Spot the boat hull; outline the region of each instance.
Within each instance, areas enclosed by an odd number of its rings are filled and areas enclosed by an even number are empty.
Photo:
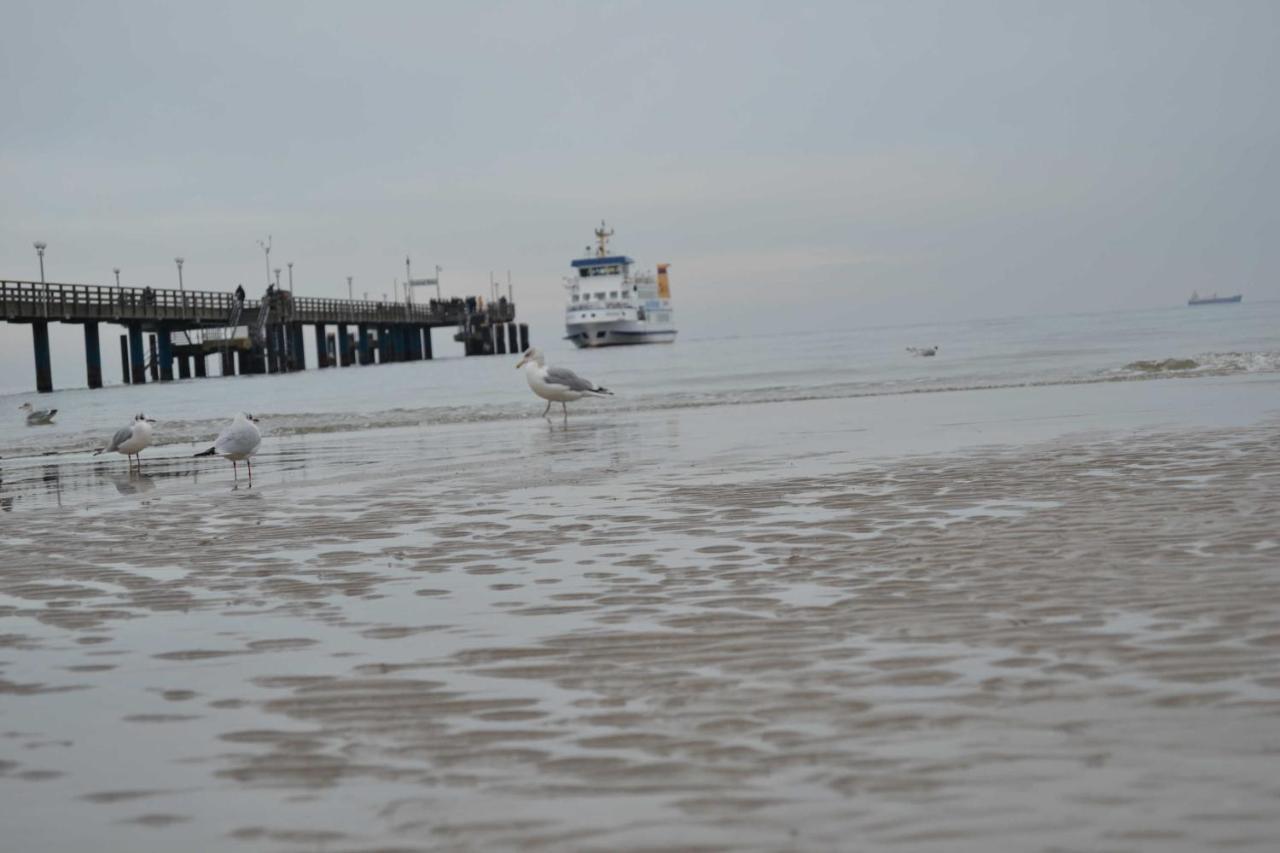
[[[1188,300],[1188,305],[1193,306],[1219,304],[1229,304],[1240,303],[1242,300],[1242,294],[1226,297],[1195,298]]]
[[[572,341],[578,348],[594,348],[598,347],[669,343],[674,342],[677,333],[674,328],[646,328],[644,323],[634,323],[567,324],[565,339]]]

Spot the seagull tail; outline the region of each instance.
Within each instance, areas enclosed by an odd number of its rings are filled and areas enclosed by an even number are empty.
[[[206,450],[199,453],[194,454],[193,457],[203,457],[215,455],[216,451],[216,447],[212,446]]]
[[[608,389],[601,386],[597,386],[596,388],[592,389],[592,393],[600,395],[604,395],[613,396],[613,392]]]
[[[104,452],[106,448],[99,448],[93,452],[94,457],[95,456],[100,455]]]

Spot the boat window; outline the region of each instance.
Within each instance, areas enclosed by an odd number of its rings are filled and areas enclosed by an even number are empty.
[[[605,298],[605,293],[603,292],[597,292],[594,297],[598,300],[604,300]]]
[[[609,298],[614,299],[618,298],[618,292],[614,291],[609,293]]]
[[[579,297],[577,294],[573,294],[571,298],[572,303],[573,302],[577,302],[579,301]]]

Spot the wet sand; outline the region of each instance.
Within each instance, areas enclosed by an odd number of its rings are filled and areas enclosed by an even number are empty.
[[[11,849],[358,851],[514,849],[899,850],[1273,850],[1280,842],[1280,430],[1275,379],[1255,378],[722,407],[481,424],[269,439],[252,488],[232,489],[230,466],[168,453],[148,458],[143,478],[124,476],[124,464],[76,459],[6,469],[0,607],[0,814]]]

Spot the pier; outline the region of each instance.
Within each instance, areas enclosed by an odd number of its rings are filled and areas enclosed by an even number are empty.
[[[521,351],[528,347],[528,326],[515,323],[515,305],[505,298],[487,302],[477,296],[416,304],[299,297],[279,290],[262,299],[238,301],[234,293],[0,280],[0,318],[9,323],[30,324],[32,329],[37,391],[53,391],[49,333],[49,322],[77,324],[84,328],[85,368],[89,389],[103,386],[100,333],[101,323],[121,324],[127,332],[120,339],[124,383],[167,382],[178,379],[207,377],[209,356],[219,358],[221,376],[286,372],[306,369],[305,329],[312,326],[319,369],[432,359],[432,328],[455,327],[454,340],[462,343],[467,356]]]

